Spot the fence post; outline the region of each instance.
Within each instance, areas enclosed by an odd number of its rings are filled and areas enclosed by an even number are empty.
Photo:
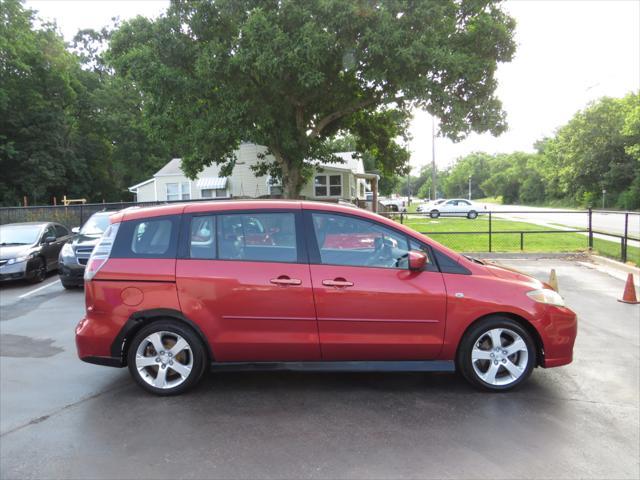
[[[593,238],[592,217],[592,208],[590,205],[588,208],[588,246],[589,250],[593,250]]]
[[[625,211],[624,232],[624,237],[623,241],[624,245],[622,251],[622,262],[625,263],[627,262],[628,237],[628,223],[629,213]]]
[[[81,228],[84,223],[83,218],[83,206],[84,205],[80,204],[80,225],[79,225]]]
[[[521,231],[520,234],[520,250],[523,251],[524,247],[524,232]]]
[[[403,224],[403,220],[404,220],[403,216],[403,212],[400,212],[400,223]]]
[[[489,215],[489,252],[492,252],[492,213],[490,210]]]

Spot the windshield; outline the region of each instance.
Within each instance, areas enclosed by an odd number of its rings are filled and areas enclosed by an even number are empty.
[[[84,235],[101,235],[105,231],[109,224],[109,215],[101,214],[95,214],[87,220],[79,232]]]
[[[39,238],[42,227],[39,225],[17,225],[13,226],[0,226],[0,245],[28,245],[36,243]]]

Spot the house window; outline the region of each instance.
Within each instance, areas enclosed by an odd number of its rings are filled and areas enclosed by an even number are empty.
[[[227,190],[225,189],[202,189],[201,192],[201,198],[206,198],[227,197]]]
[[[336,197],[342,196],[342,175],[316,175],[314,181],[314,185],[315,197],[337,196]]]
[[[166,195],[167,201],[184,200],[190,200],[190,186],[189,182],[183,182],[179,183],[166,183]]]
[[[269,190],[269,195],[274,196],[279,196],[283,194],[283,189],[281,180],[277,178],[269,177],[268,176],[267,182],[268,192]]]

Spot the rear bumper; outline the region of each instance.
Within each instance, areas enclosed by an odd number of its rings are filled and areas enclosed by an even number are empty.
[[[124,362],[123,364],[122,358],[112,357],[87,356],[86,356],[84,357],[80,357],[81,360],[88,363],[104,366],[118,367],[119,368],[124,367]]]

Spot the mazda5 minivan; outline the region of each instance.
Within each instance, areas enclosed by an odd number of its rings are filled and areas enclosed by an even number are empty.
[[[75,329],[79,357],[89,363],[128,368],[135,381],[146,390],[161,395],[177,394],[195,385],[207,370],[408,371],[459,371],[472,385],[491,391],[507,391],[522,383],[536,367],[555,367],[570,363],[577,330],[576,314],[564,305],[563,298],[546,284],[521,273],[462,256],[411,229],[370,212],[346,206],[302,201],[221,201],[124,210],[110,217],[110,224],[91,255],[85,271],[86,314]]]

